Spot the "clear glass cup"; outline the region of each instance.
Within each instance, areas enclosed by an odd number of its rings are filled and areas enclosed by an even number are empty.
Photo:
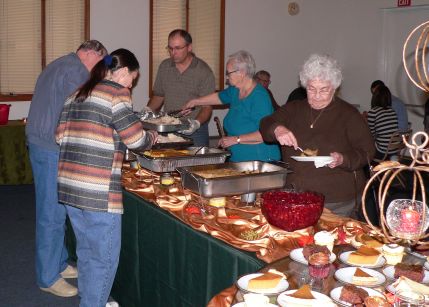
[[[425,306],[425,298],[423,295],[419,294],[409,291],[399,291],[395,294],[394,305],[396,307],[416,307]]]

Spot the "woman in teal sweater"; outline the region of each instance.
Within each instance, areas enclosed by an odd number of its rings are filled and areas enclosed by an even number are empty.
[[[196,106],[229,104],[229,110],[224,120],[224,127],[228,135],[220,139],[219,145],[231,151],[231,161],[235,162],[257,160],[263,161],[280,160],[280,151],[277,144],[265,144],[259,131],[259,121],[266,116],[271,115],[274,111],[272,107],[269,95],[266,90],[253,79],[255,72],[255,62],[251,54],[245,51],[239,51],[229,56],[226,67],[226,75],[230,86],[226,89],[218,93],[213,93],[206,96],[193,99],[186,103],[182,109],[186,111]]]

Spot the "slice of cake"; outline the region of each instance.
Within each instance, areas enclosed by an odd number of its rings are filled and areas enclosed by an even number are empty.
[[[378,282],[378,278],[367,273],[361,269],[360,268],[356,268],[356,270],[353,276],[352,275],[352,280],[355,284],[362,285],[370,285]]]
[[[302,286],[296,291],[292,293],[288,294],[288,296],[301,299],[314,299],[316,298],[312,295],[310,286],[306,284],[305,284]]]
[[[375,265],[378,261],[382,254],[378,251],[376,249],[364,246],[360,246],[359,249],[349,254],[349,256],[347,260],[350,264],[355,265]]]
[[[396,291],[403,291],[414,292],[420,294],[429,296],[429,287],[422,284],[414,281],[406,277],[402,276],[399,279],[392,284]]]
[[[406,277],[414,281],[418,282],[422,282],[424,277],[424,270],[422,265],[415,265],[409,264],[399,263],[394,266],[394,278],[396,279],[402,276]]]
[[[277,274],[269,272],[266,272],[259,276],[254,278],[250,279],[248,283],[248,290],[252,290],[269,289],[276,288],[280,282],[283,278],[283,277]]]
[[[342,287],[340,296],[340,300],[349,303],[353,305],[362,304],[363,304],[365,298],[369,296],[366,290],[362,289],[350,284],[347,284]]]

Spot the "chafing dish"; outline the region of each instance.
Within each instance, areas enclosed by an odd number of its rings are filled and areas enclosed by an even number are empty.
[[[183,155],[163,157],[151,157],[142,153],[137,153],[137,158],[139,162],[142,167],[150,170],[156,172],[168,172],[175,171],[179,167],[192,166],[210,164],[217,164],[224,163],[226,159],[230,154],[229,152],[221,149],[205,147],[188,147],[184,149],[189,151],[189,155]]]
[[[235,195],[265,191],[284,187],[286,182],[286,175],[291,171],[286,168],[272,163],[258,161],[249,161],[245,162],[239,162],[235,163],[231,162],[218,165],[208,165],[184,167],[177,168],[177,171],[180,173],[183,187],[201,195],[202,196],[208,198],[223,196]],[[197,174],[196,172],[215,170],[218,169],[232,169],[240,172],[242,174],[238,175],[210,178],[205,178]]]
[[[148,130],[154,130],[158,132],[164,133],[165,132],[173,132],[183,130],[185,130],[189,128],[189,124],[187,120],[182,118],[178,119],[180,122],[180,124],[156,124],[158,123],[149,122],[146,120],[142,121],[143,127]]]

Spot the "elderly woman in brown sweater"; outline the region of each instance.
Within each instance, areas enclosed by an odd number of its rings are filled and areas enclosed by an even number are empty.
[[[354,106],[335,96],[336,89],[340,86],[342,78],[341,70],[336,61],[329,56],[314,54],[305,63],[300,73],[301,85],[306,88],[308,98],[305,104],[300,101],[291,101],[279,109],[272,115],[264,118],[260,125],[260,132],[266,142],[279,142],[282,147],[283,160],[289,163],[293,171],[287,178],[288,183],[293,185],[298,190],[308,190],[322,193],[325,197],[325,207],[342,216],[350,216],[354,208],[360,201],[366,179],[362,168],[371,161],[375,153],[374,141],[367,125],[360,113]],[[304,149],[317,149],[319,156],[330,156],[333,160],[324,167],[316,168],[315,163],[294,161],[290,156],[300,156],[298,146]]]

